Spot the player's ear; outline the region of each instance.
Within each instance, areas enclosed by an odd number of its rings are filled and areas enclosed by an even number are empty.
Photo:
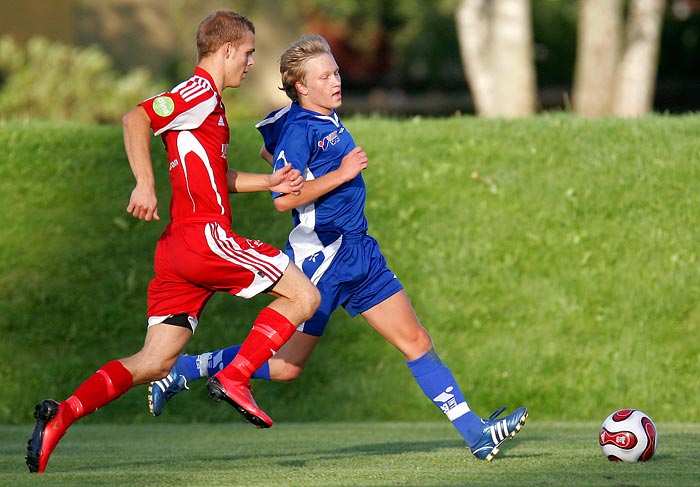
[[[295,89],[300,95],[306,96],[308,94],[308,90],[306,86],[304,85],[302,81],[298,81],[294,83]]]

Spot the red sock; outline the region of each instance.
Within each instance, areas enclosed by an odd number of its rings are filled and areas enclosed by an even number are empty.
[[[70,397],[60,404],[68,406],[62,410],[66,412],[70,411],[72,418],[64,416],[63,420],[71,423],[93,412],[119,397],[131,388],[133,380],[131,373],[117,359],[105,364],[78,387]]]
[[[258,315],[249,334],[243,342],[239,351],[233,361],[217,374],[231,380],[239,381],[248,384],[252,374],[268,360],[289,340],[296,330],[296,326],[290,322],[287,318],[271,308],[266,307]]]

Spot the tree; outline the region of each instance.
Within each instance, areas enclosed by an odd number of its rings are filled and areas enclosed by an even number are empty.
[[[652,108],[658,62],[663,15],[665,7],[665,0],[636,0],[632,2],[628,22],[625,50],[616,72],[614,88],[614,95],[612,111],[615,115],[626,116],[639,116],[650,112]]]
[[[575,68],[573,105],[575,113],[586,116],[598,116],[610,114],[621,116],[638,116],[648,113],[652,109],[665,0],[630,0],[626,23],[624,17],[624,5],[622,0],[580,0],[580,8],[578,28],[578,51]]]
[[[456,11],[456,21],[464,70],[477,114],[489,117],[514,117],[530,115],[535,112],[537,106],[536,81],[534,62],[532,25],[529,0],[461,0]]]
[[[617,0],[580,0],[577,44],[578,52],[574,71],[573,100],[573,108],[576,113],[587,116],[599,116],[609,113],[612,101],[612,87],[614,83],[615,68],[619,57],[618,50],[622,16],[622,4]]]

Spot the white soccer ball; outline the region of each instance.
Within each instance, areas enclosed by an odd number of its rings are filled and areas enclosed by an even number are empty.
[[[626,462],[647,461],[653,456],[657,446],[657,430],[651,418],[643,412],[635,409],[621,409],[608,416],[601,426],[599,437],[599,443],[603,452],[610,461],[622,461]]]

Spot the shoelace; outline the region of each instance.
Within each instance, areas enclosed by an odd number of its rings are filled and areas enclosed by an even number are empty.
[[[506,410],[506,407],[504,406],[498,409],[490,416],[489,421],[493,421],[494,420],[502,413]]]

